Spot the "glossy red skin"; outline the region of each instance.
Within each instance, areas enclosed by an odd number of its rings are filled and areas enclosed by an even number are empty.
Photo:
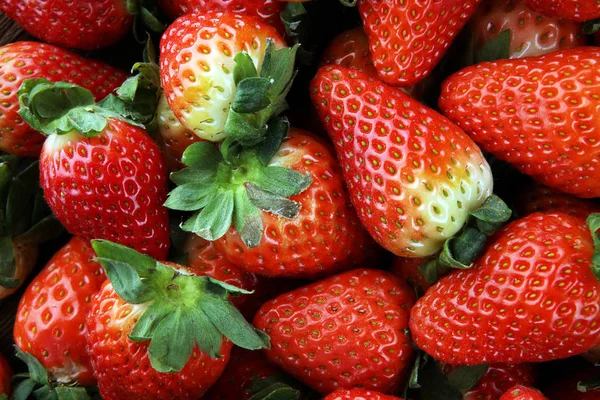
[[[166,259],[169,246],[169,227],[167,210],[163,206],[167,193],[167,171],[158,147],[144,130],[119,120],[110,119],[104,131],[96,137],[88,139],[78,135],[59,149],[54,149],[50,138],[45,143],[40,159],[40,183],[44,191],[44,195],[52,211],[69,232],[87,239],[107,239],[135,249],[159,260]]]
[[[261,20],[275,27],[282,36],[286,32],[280,18],[280,14],[285,6],[285,2],[274,0],[159,0],[159,5],[167,14],[173,18],[192,13],[204,13],[208,11],[218,10],[234,12],[249,15]]]
[[[392,273],[406,281],[412,288],[420,288],[425,292],[430,286],[418,269],[423,264],[428,261],[428,258],[417,258],[395,257],[391,269]]]
[[[595,0],[524,0],[527,5],[534,10],[544,15],[578,21],[588,21],[600,17],[600,4]]]
[[[87,386],[95,385],[95,381],[85,343],[86,331],[85,322],[88,317],[91,300],[99,290],[106,278],[100,264],[91,261],[96,255],[85,239],[75,237],[58,251],[39,274],[34,279],[21,297],[14,327],[14,336],[16,344],[21,350],[34,356],[47,370],[53,379],[65,383],[77,383]]]
[[[495,38],[503,31],[510,30],[511,36],[509,58],[520,58],[532,56],[537,56],[550,53],[554,51],[567,49],[585,45],[586,39],[582,32],[582,24],[567,20],[543,16],[533,11],[525,5],[525,0],[484,0],[470,21],[470,25],[475,41],[475,53],[477,54],[487,41]]]
[[[100,100],[119,87],[126,77],[126,74],[106,64],[82,57],[79,55],[49,44],[33,42],[16,42],[0,47],[0,150],[21,156],[30,157],[38,157],[45,138],[34,130],[18,116],[19,104],[17,94],[19,88],[25,79],[36,78],[44,78],[54,82],[59,81],[65,81],[79,85],[92,91],[96,100]]]
[[[469,18],[475,11],[481,0],[390,0],[359,0],[358,4],[364,28],[369,39],[373,61],[380,78],[386,83],[396,86],[411,86],[428,76],[444,55],[452,42]]]
[[[542,393],[535,389],[521,385],[517,385],[505,393],[499,400],[548,400]]]
[[[192,133],[186,130],[181,134],[179,133],[172,133],[161,128],[159,131],[160,135],[160,139],[157,141],[162,151],[163,157],[169,171],[172,172],[178,171],[186,167],[181,161],[184,151],[192,144],[202,140]]]
[[[0,4],[0,10],[17,23],[32,35],[46,42],[64,47],[85,50],[92,50],[112,45],[124,37],[131,27],[134,17],[126,11],[126,0],[3,0]]]
[[[216,241],[217,246],[232,263],[250,272],[271,277],[300,277],[307,278],[326,275],[358,266],[376,257],[379,251],[375,244],[361,225],[353,209],[344,186],[342,175],[332,150],[326,142],[302,130],[292,128],[271,164],[287,167],[302,173],[309,173],[313,180],[310,186],[303,192],[289,198],[303,205],[295,219],[288,220],[267,212],[262,212],[262,219],[264,228],[263,237],[259,245],[253,248],[246,247],[233,226],[224,236]]]
[[[437,283],[420,299],[412,310],[410,325],[415,344],[435,358],[454,365],[473,365],[486,362],[503,363],[538,362],[564,358],[582,353],[600,343],[600,284],[591,271],[590,260],[594,252],[592,238],[583,220],[559,213],[536,213],[507,225],[492,239],[488,248],[471,269],[452,272]]]
[[[576,49],[566,50],[543,56],[516,60],[502,60],[490,63],[483,63],[465,69],[453,75],[444,82],[439,103],[440,108],[445,115],[465,130],[483,149],[512,164],[522,172],[542,183],[560,191],[587,198],[600,196],[600,187],[596,183],[600,177],[600,120],[594,117],[600,109],[600,98],[597,93],[600,88],[600,47],[582,47]]]
[[[415,298],[414,293],[406,284],[392,274],[383,271],[368,269],[358,269],[333,276],[280,296],[266,303],[259,311],[254,320],[255,326],[270,335],[272,347],[265,351],[269,360],[322,394],[327,394],[339,388],[350,389],[356,387],[390,393],[399,388],[410,368],[414,351],[406,334],[409,312]]]
[[[517,211],[523,216],[537,212],[560,212],[586,220],[590,213],[600,213],[600,205],[593,201],[578,198],[574,196],[554,190],[542,185],[535,184],[530,186],[524,191],[520,192],[517,204]]]
[[[347,389],[339,389],[325,397],[324,400],[401,400],[403,399],[394,396],[390,396],[386,395],[376,392],[367,390],[357,389],[345,390]]]
[[[91,362],[101,395],[104,400],[186,399],[196,399],[202,396],[212,384],[214,384],[222,373],[229,359],[232,343],[227,340],[223,341],[220,351],[222,357],[213,359],[196,347],[185,367],[178,373],[159,373],[151,367],[147,352],[150,342],[133,342],[127,337],[140,315],[132,310],[132,306],[124,302],[115,292],[111,283],[106,281],[99,294],[93,299],[90,317],[87,322],[88,335],[87,340]]]
[[[340,34],[333,39],[323,53],[321,60],[321,66],[329,64],[335,64],[350,68],[357,69],[373,77],[377,77],[377,71],[372,61],[368,38],[362,27],[357,27]]]
[[[219,379],[202,398],[204,400],[249,400],[253,395],[248,392],[252,387],[255,380],[261,380],[272,376],[279,372],[279,369],[269,363],[263,352],[246,350],[238,347],[234,347],[231,353],[230,361]]]
[[[507,389],[517,385],[532,386],[535,382],[534,372],[532,364],[491,364],[487,372],[473,388],[463,394],[463,400],[498,400],[505,393]]]
[[[0,395],[4,394],[9,398],[12,392],[11,387],[11,379],[13,375],[13,371],[9,364],[2,354],[0,354]]]
[[[577,390],[577,385],[582,380],[598,376],[598,368],[590,365],[587,369],[578,369],[574,371],[566,371],[561,378],[551,381],[549,385],[543,388],[543,393],[547,396],[549,400],[596,400],[600,399],[600,389],[592,390],[585,392],[581,392]]]

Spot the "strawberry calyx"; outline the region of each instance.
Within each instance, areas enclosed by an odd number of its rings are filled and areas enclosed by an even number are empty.
[[[142,39],[143,35],[142,28],[146,28],[155,33],[162,33],[165,29],[165,25],[155,16],[158,12],[158,8],[155,1],[145,0],[126,0],[125,6],[128,13],[134,16],[133,32],[135,37],[138,42],[142,43],[144,40]]]
[[[117,294],[129,304],[142,305],[145,309],[129,334],[129,339],[138,342],[150,341],[148,354],[152,367],[159,372],[178,372],[185,366],[192,354],[195,344],[212,358],[220,357],[219,351],[224,336],[240,347],[251,350],[266,348],[270,345],[268,336],[248,323],[237,309],[230,301],[229,296],[252,293],[206,276],[191,275],[156,261],[150,257],[124,246],[104,240],[92,240],[92,246],[98,256],[95,260],[102,265]]]
[[[512,34],[510,30],[506,29],[498,34],[495,38],[489,39],[476,54],[472,64],[478,64],[478,63],[495,61],[501,59],[510,59],[510,47]]]
[[[586,223],[590,230],[593,239],[594,247],[594,253],[591,259],[591,267],[592,271],[596,277],[600,280],[600,237],[598,231],[600,228],[600,213],[592,213],[587,217]]]
[[[596,19],[585,22],[582,29],[585,34],[590,35],[597,33],[600,29],[600,18],[599,18],[597,19]]]
[[[51,381],[47,372],[43,366],[33,355],[24,352],[15,345],[17,357],[27,365],[29,372],[15,375],[13,379],[20,381],[14,389],[11,399],[16,400],[26,400],[32,397],[39,399],[60,399],[89,400],[92,398],[84,387],[72,385],[67,385],[57,382]]]
[[[287,198],[305,191],[312,182],[312,177],[289,168],[267,165],[279,148],[289,125],[286,119],[280,119],[277,127],[264,141],[253,147],[247,148],[233,156],[224,143],[221,147],[221,151],[211,142],[199,142],[193,144],[185,150],[181,161],[188,167],[171,175],[171,180],[179,186],[169,193],[165,206],[171,209],[182,211],[195,211],[191,218],[181,224],[182,230],[194,233],[207,240],[215,240],[223,236],[229,229],[232,221],[245,245],[250,248],[258,246],[262,238],[263,228],[260,210],[272,213],[288,219],[293,219],[301,209],[300,204]]]

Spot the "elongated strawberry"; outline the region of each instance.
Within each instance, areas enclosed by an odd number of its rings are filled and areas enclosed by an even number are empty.
[[[254,18],[245,15],[212,11],[202,14],[189,14],[179,18],[167,29],[161,40],[161,82],[170,107],[183,126],[204,140],[219,141],[229,136],[249,135],[254,128],[261,137],[268,119],[279,114],[285,107],[285,97],[293,72],[293,56],[295,50],[285,50],[278,54],[274,48],[282,48],[285,44],[274,28]],[[263,68],[263,61],[269,46],[273,50],[270,54],[267,68]],[[237,90],[248,97],[236,101]],[[234,73],[235,66],[244,60],[243,68]],[[258,78],[242,83],[241,79],[246,77]],[[247,104],[248,98],[257,100]]]
[[[353,389],[349,390],[343,389],[338,389],[330,394],[323,399],[326,400],[403,400],[397,397],[385,395],[380,393],[368,390],[358,389]]]
[[[91,50],[112,45],[123,37],[130,28],[134,17],[127,11],[126,0],[77,0],[71,4],[60,0],[5,0],[0,3],[0,10],[34,36],[46,42],[65,47],[86,50]]]
[[[499,400],[548,400],[541,392],[535,389],[525,386],[517,385],[506,392]]]
[[[590,261],[594,253],[594,241],[583,220],[560,213],[535,213],[508,225],[499,232],[486,251],[470,270],[455,271],[441,280],[420,299],[412,310],[410,325],[413,339],[418,346],[436,358],[452,364],[471,365],[486,362],[508,362],[513,363],[552,360],[579,354],[599,344],[600,318],[600,284],[592,269],[598,270]],[[597,222],[593,218],[590,222],[592,231],[596,232]]]
[[[595,183],[598,177],[597,167],[600,139],[597,119],[593,118],[600,104],[600,98],[597,94],[600,78],[600,47],[583,47],[553,53],[548,55],[515,60],[504,60],[476,65],[463,70],[452,76],[444,83],[439,105],[444,114],[466,131],[483,149],[512,164],[541,183],[564,192],[587,198],[600,196],[600,190]]]
[[[160,259],[166,259],[169,245],[168,217],[166,208],[162,206],[167,194],[167,182],[166,169],[158,147],[143,129],[119,114],[125,106],[115,97],[108,97],[104,103],[95,104],[91,92],[77,86],[65,83],[53,84],[45,80],[30,80],[19,90],[20,114],[28,123],[49,136],[45,143],[40,159],[40,181],[45,197],[53,212],[70,233],[89,239],[105,238],[126,244]],[[55,109],[49,105],[60,105]]]
[[[280,32],[284,32],[283,25],[281,21],[280,14],[285,5],[285,2],[274,0],[176,0],[160,0],[159,4],[162,9],[173,18],[176,18],[186,14],[197,13],[204,13],[215,10],[219,10],[245,14],[256,18],[274,27]]]
[[[456,36],[476,9],[481,0],[449,0],[445,1],[431,0],[422,1],[416,0],[395,0],[391,1],[375,0],[360,0],[358,4],[365,31],[369,39],[373,61],[380,78],[389,85],[408,86],[417,83],[428,76],[441,59]]]
[[[463,226],[470,212],[480,207],[492,191],[492,179],[489,167],[476,145],[458,128],[442,116],[424,106],[397,89],[371,79],[361,72],[341,67],[329,66],[321,68],[311,85],[311,95],[320,117],[335,145],[352,201],[364,226],[381,245],[397,255],[408,257],[420,257],[433,254],[440,250],[445,240],[455,235]]]
[[[516,385],[532,386],[535,382],[533,370],[533,364],[491,364],[486,373],[473,388],[464,393],[463,400],[497,400],[510,388]]]
[[[548,16],[562,18],[577,21],[588,21],[600,17],[600,3],[594,0],[524,0],[527,5],[534,10],[540,13]]]
[[[76,54],[48,44],[32,42],[16,42],[0,47],[0,102],[2,106],[0,117],[0,150],[21,156],[34,157],[39,155],[44,138],[27,124],[22,119],[18,114],[19,106],[17,92],[25,79],[42,78],[52,81],[64,81],[83,86],[92,92],[96,100],[101,100],[118,87],[124,80],[126,75],[122,72],[103,63],[84,58]]]
[[[413,291],[396,277],[386,272],[374,270],[359,269],[333,276],[280,296],[264,305],[259,311],[254,320],[255,325],[270,335],[272,347],[266,351],[268,358],[284,370],[323,394],[329,393],[338,388],[350,389],[356,387],[389,393],[400,387],[412,360],[413,351],[406,333],[409,311],[414,301]]]
[[[92,241],[93,247],[111,282],[106,282],[97,296],[92,300],[90,317],[87,322],[87,342],[94,371],[102,397],[107,400],[128,398],[133,399],[165,398],[174,399],[200,398],[220,376],[228,361],[232,343],[248,349],[259,349],[267,345],[269,338],[251,327],[227,298],[230,293],[249,293],[219,281],[206,277],[190,275],[191,271],[175,264],[165,265],[126,247],[105,241]]]
[[[528,215],[537,212],[558,212],[568,214],[585,220],[591,213],[596,213],[600,212],[600,205],[590,200],[581,199],[571,195],[554,190],[539,184],[534,184],[522,189],[517,200],[517,209],[522,216]]]
[[[484,0],[470,21],[470,26],[475,42],[475,60],[484,55],[480,53],[483,47],[488,45],[487,52],[490,46],[494,47],[494,53],[502,52],[505,58],[519,58],[542,55],[557,51],[585,45],[585,37],[582,33],[582,24],[562,19],[542,16],[527,7],[524,0],[502,0],[496,1]],[[486,57],[486,61],[492,61]]]
[[[91,261],[96,256],[87,242],[79,237],[75,237],[54,255],[50,261],[31,283],[21,298],[14,328],[14,336],[16,344],[21,350],[34,356],[47,369],[51,380],[66,384],[77,383],[84,385],[93,385],[95,381],[85,345],[86,330],[85,326],[92,298],[99,290],[105,278],[102,268],[98,263]]]
[[[7,361],[4,356],[0,354],[0,396],[4,395],[8,398],[11,394],[12,390],[11,389],[11,379],[13,375],[12,369]]]

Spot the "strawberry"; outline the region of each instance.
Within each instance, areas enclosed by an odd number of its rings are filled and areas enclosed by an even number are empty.
[[[359,389],[353,389],[349,390],[343,389],[338,389],[330,394],[323,399],[326,400],[403,400],[397,397],[385,395],[377,392],[367,390]]]
[[[78,0],[74,3],[57,0],[3,0],[0,4],[0,10],[17,23],[32,35],[43,41],[64,47],[85,50],[92,50],[112,45],[121,39],[129,30],[133,21],[133,16],[128,12],[125,0]]]
[[[548,400],[541,392],[535,389],[521,385],[517,385],[505,393],[499,400]]]
[[[514,222],[503,228],[471,269],[456,271],[443,278],[420,299],[412,310],[410,324],[413,339],[418,346],[435,358],[451,364],[470,365],[486,362],[519,363],[559,359],[582,353],[600,343],[600,285],[592,270],[591,258],[594,253],[594,241],[583,220],[560,213],[536,213]],[[595,232],[595,222],[591,216],[591,229]]]
[[[455,235],[463,226],[471,211],[479,208],[492,192],[492,178],[490,169],[477,146],[458,128],[445,118],[406,95],[400,90],[376,81],[361,72],[341,67],[329,66],[320,69],[311,85],[312,100],[335,146],[353,204],[367,230],[383,247],[397,255],[407,257],[421,257],[433,254],[440,250],[445,240]]]
[[[394,257],[391,269],[392,273],[406,281],[412,288],[420,288],[424,293],[431,285],[427,281],[419,269],[422,265],[428,261],[428,258],[418,258]]]
[[[256,18],[274,27],[280,32],[284,32],[283,25],[280,18],[280,14],[286,4],[278,0],[180,0],[159,0],[160,7],[169,15],[173,18],[176,18],[186,14],[197,13],[204,13],[215,10],[228,11],[248,15]]]
[[[161,206],[167,195],[167,175],[165,166],[158,147],[144,130],[119,114],[126,106],[113,96],[109,97],[102,103],[95,104],[91,92],[77,86],[65,83],[53,84],[45,80],[28,80],[19,92],[20,114],[28,123],[49,136],[44,144],[40,160],[40,181],[47,202],[56,216],[69,232],[87,239],[108,238],[134,247],[159,259],[166,259],[169,245],[169,231],[167,209]],[[59,104],[58,108],[45,109],[51,104]]]
[[[541,14],[549,16],[567,19],[575,21],[586,21],[595,19],[600,17],[600,4],[595,0],[524,0],[527,5],[532,9]]]
[[[597,124],[593,117],[600,104],[600,97],[597,93],[600,83],[600,49],[592,46],[555,52],[549,55],[513,60],[502,60],[489,63],[482,63],[465,69],[448,78],[443,85],[439,105],[443,113],[465,130],[483,149],[512,164],[541,183],[560,191],[587,198],[600,196],[600,190],[596,184],[598,155],[600,147]]]
[[[371,54],[368,39],[362,27],[357,27],[340,34],[333,39],[323,53],[321,60],[321,65],[334,64],[340,65],[349,68],[357,69],[373,77],[377,77],[377,71],[374,66],[371,58]]]
[[[187,399],[201,397],[222,373],[229,359],[232,343],[248,349],[257,349],[267,346],[268,338],[250,326],[228,300],[229,293],[249,293],[211,278],[190,275],[191,271],[175,264],[165,265],[131,249],[110,242],[93,240],[92,245],[111,282],[106,282],[97,296],[92,300],[90,316],[87,322],[87,343],[94,372],[102,398],[109,400],[126,398],[134,400],[154,398]]]
[[[583,219],[586,219],[592,213],[596,213],[600,212],[600,205],[590,200],[581,199],[571,195],[559,192],[539,184],[529,185],[527,189],[521,192],[517,200],[517,209],[523,216],[538,212],[559,212]]]
[[[414,301],[414,294],[406,284],[393,275],[383,271],[359,269],[333,276],[280,296],[266,303],[259,311],[254,320],[255,326],[270,335],[272,346],[266,352],[269,359],[284,370],[324,395],[338,388],[350,389],[356,387],[389,393],[399,388],[411,364],[413,351],[406,331],[409,311]]]
[[[21,350],[34,356],[47,370],[52,380],[66,384],[76,383],[89,386],[95,383],[91,366],[85,345],[86,330],[85,326],[92,298],[99,290],[106,277],[99,263],[91,261],[96,255],[83,238],[75,237],[58,251],[31,283],[21,298],[14,328],[14,336],[16,344]]]
[[[266,122],[284,109],[284,98],[293,73],[293,60],[290,66],[270,62],[268,71],[260,71],[268,48],[281,48],[286,45],[274,28],[252,17],[239,14],[225,13],[212,11],[202,14],[189,14],[179,18],[167,29],[161,40],[161,79],[163,88],[170,107],[183,126],[204,140],[219,141],[235,133],[234,124],[245,118],[242,114],[250,114],[259,120],[254,127],[262,131]],[[245,107],[237,108],[236,91],[242,86],[242,93],[251,94],[249,89],[254,89],[254,85],[243,85],[238,80],[246,72],[257,78],[257,69],[262,73],[281,73],[282,75],[263,77],[270,80],[263,83],[261,97],[251,108]],[[244,71],[234,73],[235,65],[244,60]],[[248,130],[248,124],[238,129]]]
[[[520,58],[547,54],[555,51],[577,47],[585,44],[585,37],[582,33],[582,24],[570,21],[540,15],[528,8],[523,0],[502,0],[498,1],[484,0],[472,18],[470,24],[475,43],[475,52],[479,52],[490,41],[497,41],[507,58]],[[507,37],[498,39],[501,34]]]
[[[32,42],[16,42],[0,47],[0,102],[2,106],[0,117],[0,150],[9,153],[29,157],[38,157],[45,138],[27,125],[17,113],[19,109],[17,93],[24,80],[32,78],[43,78],[53,81],[62,80],[83,86],[92,92],[96,100],[101,100],[118,87],[124,80],[126,75],[122,72],[103,63],[84,58],[76,54],[48,44]]]
[[[12,390],[11,389],[11,379],[13,375],[12,369],[6,359],[0,353],[0,397],[4,395],[7,399],[11,394]]]
[[[523,385],[528,386],[534,384],[533,366],[530,364],[491,364],[485,375],[479,380],[475,386],[464,393],[463,400],[498,400],[507,389],[517,385]]]
[[[170,108],[163,94],[158,103],[156,113],[157,127],[160,138],[159,144],[161,145],[162,152],[169,171],[176,171],[181,169],[185,166],[180,162],[186,148],[192,144],[201,141],[194,133],[182,127],[181,123],[177,119]]]
[[[463,1],[453,0],[444,1],[434,0],[421,1],[415,0],[395,0],[391,1],[375,0],[359,0],[358,4],[365,31],[369,39],[373,62],[380,78],[389,85],[410,86],[427,77],[445,54],[453,40],[476,9],[481,0],[467,0]]]

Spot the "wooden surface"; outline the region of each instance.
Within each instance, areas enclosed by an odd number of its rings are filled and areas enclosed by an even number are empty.
[[[33,38],[26,33],[23,29],[10,19],[0,12],[0,46],[16,41],[25,40],[29,40]]]

